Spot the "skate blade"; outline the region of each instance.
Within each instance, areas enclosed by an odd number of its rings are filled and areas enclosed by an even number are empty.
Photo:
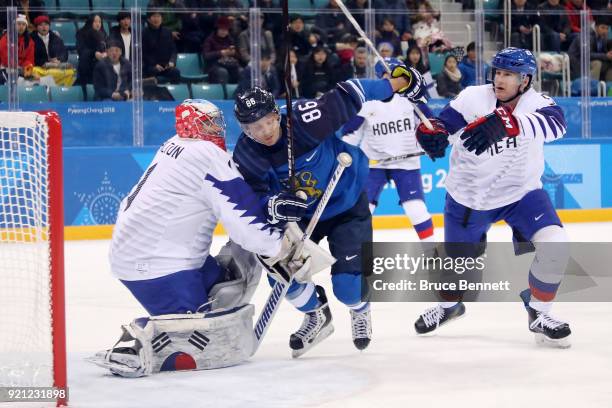
[[[453,319],[447,321],[440,325],[439,325],[434,329],[428,332],[423,333],[415,332],[416,333],[418,337],[430,337],[434,336],[438,333],[440,328],[448,326],[451,323],[458,320],[462,319],[465,315],[465,313],[463,313],[463,314],[453,318]]]
[[[292,350],[292,358],[298,358],[304,354],[322,341],[328,337],[334,332],[334,326],[330,323],[329,325],[322,329],[318,336],[312,342],[307,344],[304,348],[297,350]]]
[[[548,337],[541,333],[534,333],[535,342],[539,346],[545,347],[554,348],[566,349],[571,347],[571,344],[569,340],[570,336],[560,339],[552,339]]]

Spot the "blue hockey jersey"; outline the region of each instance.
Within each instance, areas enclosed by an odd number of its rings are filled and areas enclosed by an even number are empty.
[[[335,88],[317,99],[299,100],[293,106],[292,119],[294,143],[296,184],[295,189],[304,191],[307,195],[309,205],[306,217],[311,217],[331,178],[337,163],[336,156],[343,151],[349,153],[353,159],[352,165],[344,171],[320,219],[328,219],[353,207],[363,190],[368,172],[368,159],[361,150],[344,142],[336,136],[336,132],[349,120],[357,114],[366,100],[385,100],[394,94],[388,80],[352,80],[338,83]],[[288,187],[288,169],[286,115],[282,113],[281,124],[282,136],[274,146],[266,146],[251,139],[244,134],[240,135],[233,154],[233,158],[246,181],[261,198],[263,202],[273,195]]]

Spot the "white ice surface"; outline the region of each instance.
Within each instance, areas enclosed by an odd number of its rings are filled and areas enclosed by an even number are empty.
[[[73,407],[179,408],[204,407],[343,407],[451,407],[612,407],[612,303],[558,303],[552,313],[570,322],[573,331],[571,348],[567,350],[537,348],[527,328],[526,315],[521,303],[490,303],[468,304],[466,317],[445,327],[436,336],[416,337],[412,323],[427,305],[418,303],[379,303],[373,305],[373,340],[366,352],[359,352],[352,346],[348,310],[332,296],[329,276],[325,272],[315,277],[328,290],[336,331],[332,336],[298,360],[291,360],[287,337],[301,324],[302,315],[284,302],[256,356],[243,365],[218,370],[162,374],[140,379],[127,379],[115,377],[84,361],[84,357],[111,346],[120,334],[120,326],[145,313],[124,287],[109,275],[107,259],[108,241],[66,242],[67,307],[70,399]],[[567,224],[569,236],[573,241],[611,241],[612,224]],[[416,240],[416,234],[411,230],[375,231],[376,241],[395,241]],[[510,241],[510,229],[498,225],[489,232],[489,241]],[[268,284],[261,283],[254,298],[257,314],[269,291]],[[216,237],[212,254],[217,252],[226,237]],[[443,232],[436,230],[439,240]]]

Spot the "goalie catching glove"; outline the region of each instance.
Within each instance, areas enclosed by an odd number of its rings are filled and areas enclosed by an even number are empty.
[[[301,282],[309,281],[312,275],[325,269],[331,266],[336,260],[333,256],[309,239],[302,241],[303,232],[296,223],[288,223],[283,238],[281,249],[277,255],[273,257],[268,257],[257,255],[257,257],[268,274],[274,279],[287,284],[293,279],[297,280]],[[300,251],[296,251],[302,242],[303,246]]]
[[[439,119],[429,119],[434,129],[429,129],[424,123],[420,123],[416,131],[416,136],[419,143],[431,159],[435,161],[435,159],[444,157],[446,148],[449,144],[448,138],[449,134],[444,125]]]
[[[475,151],[475,155],[480,155],[491,146],[506,137],[517,137],[520,131],[516,118],[512,114],[512,109],[503,106],[500,106],[491,113],[483,117],[477,119],[466,126],[463,133],[460,137],[463,142],[464,147],[470,152]]]

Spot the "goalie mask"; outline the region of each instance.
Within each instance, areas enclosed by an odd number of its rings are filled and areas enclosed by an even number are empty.
[[[226,125],[223,113],[217,106],[207,100],[199,99],[187,99],[175,108],[175,120],[177,135],[182,138],[199,139],[212,142],[220,148],[226,151],[225,138],[225,133]]]

